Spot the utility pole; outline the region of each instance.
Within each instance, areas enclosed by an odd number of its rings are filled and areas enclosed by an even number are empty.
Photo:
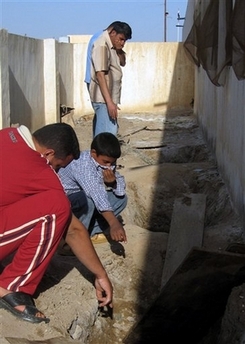
[[[167,0],[164,0],[164,42],[168,41],[167,40],[167,14],[168,16],[167,7]]]
[[[180,29],[178,28],[183,28],[183,25],[179,23],[181,22],[179,21],[185,20],[185,17],[181,17],[180,15],[180,11],[178,10],[177,16],[177,20],[178,24],[176,25],[177,29],[177,40],[179,43],[179,31]]]

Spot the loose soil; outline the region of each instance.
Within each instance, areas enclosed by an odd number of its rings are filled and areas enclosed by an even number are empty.
[[[92,284],[93,276],[74,256],[63,256],[57,251],[35,295],[36,306],[51,319],[50,323],[34,325],[18,320],[4,310],[0,310],[1,324],[2,322],[0,343],[34,343],[39,340],[43,344],[83,343],[90,344],[120,344],[132,327],[137,322],[159,294],[174,201],[177,198],[189,193],[202,193],[206,195],[206,212],[204,226],[203,248],[216,251],[225,250],[229,244],[235,243],[244,244],[244,232],[239,218],[233,209],[226,186],[218,171],[215,161],[202,136],[197,120],[191,109],[159,113],[121,114],[119,121],[119,138],[122,144],[122,155],[118,162],[119,172],[124,175],[127,183],[128,205],[121,217],[129,240],[127,244],[110,247],[108,243],[95,245],[96,250],[109,275],[114,287],[114,304],[113,319],[99,313],[94,289]],[[82,149],[89,149],[92,137],[91,128],[91,116],[74,119],[70,114],[62,119],[75,127]],[[235,300],[240,297],[243,291],[234,290]],[[228,310],[231,314],[232,305],[237,304],[232,300]],[[239,311],[244,320],[241,303]],[[212,343],[210,334],[208,344]]]

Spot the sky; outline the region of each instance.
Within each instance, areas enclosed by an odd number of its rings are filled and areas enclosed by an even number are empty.
[[[6,30],[10,33],[28,37],[41,39],[50,38],[59,39],[68,35],[91,35],[96,32],[106,28],[110,23],[117,20],[126,22],[132,27],[132,38],[129,42],[159,42],[164,41],[165,37],[167,42],[181,41],[182,37],[182,27],[176,27],[176,25],[183,25],[185,20],[177,20],[178,14],[184,18],[188,0],[166,0],[158,1],[134,0],[117,1],[93,0],[87,1],[81,0],[65,1],[55,0],[51,1],[45,0],[40,1],[34,0],[25,1],[15,0],[0,0],[0,27]],[[164,25],[164,12],[166,4],[166,25]]]

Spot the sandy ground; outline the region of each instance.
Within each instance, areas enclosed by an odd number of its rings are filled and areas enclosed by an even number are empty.
[[[0,344],[12,343],[25,344],[57,344],[70,343],[114,344],[121,343],[133,325],[145,312],[159,293],[174,200],[185,193],[196,192],[207,194],[207,205],[205,218],[203,247],[213,250],[224,250],[230,242],[244,242],[242,227],[239,220],[232,209],[226,187],[217,169],[213,158],[203,140],[197,122],[191,110],[168,113],[122,115],[119,122],[120,139],[123,140],[121,157],[118,161],[120,172],[126,177],[129,202],[122,216],[128,238],[127,244],[111,248],[108,243],[94,246],[112,281],[114,288],[114,305],[113,320],[98,313],[98,307],[92,282],[93,276],[77,260],[75,256],[62,256],[57,251],[35,295],[36,305],[51,319],[50,323],[34,325],[18,320],[4,310],[0,310],[1,325]],[[74,119],[68,116],[64,120],[74,125],[83,149],[88,149],[91,141],[91,117]]]

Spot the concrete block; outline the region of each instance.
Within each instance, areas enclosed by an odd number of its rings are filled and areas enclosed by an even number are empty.
[[[190,194],[182,196],[184,197],[175,200],[171,222],[166,255],[164,265],[161,285],[164,286],[193,247],[202,247],[205,211],[206,207],[206,196],[203,194]]]

